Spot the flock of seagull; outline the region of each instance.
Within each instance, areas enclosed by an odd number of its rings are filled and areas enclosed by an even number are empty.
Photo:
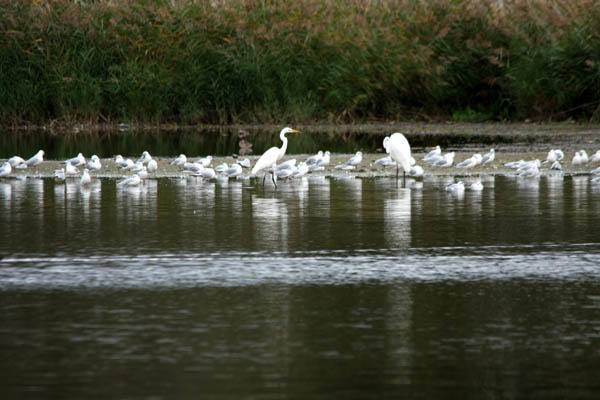
[[[295,158],[278,163],[285,155],[288,143],[287,134],[301,132],[287,127],[280,131],[282,146],[269,148],[256,162],[253,167],[249,158],[239,158],[231,166],[225,163],[212,167],[213,156],[202,157],[192,161],[182,154],[170,161],[170,165],[178,167],[183,173],[208,180],[219,177],[234,178],[243,176],[243,170],[252,168],[250,176],[257,176],[258,172],[264,171],[263,186],[268,173],[277,187],[277,179],[288,179],[299,178],[311,172],[325,170],[331,163],[331,152],[321,151],[298,163]],[[400,133],[395,133],[383,139],[383,146],[388,155],[374,161],[374,165],[383,168],[395,167],[397,180],[402,167],[404,180],[407,175],[411,177],[423,177],[424,170],[411,155],[411,148],[405,136]],[[117,155],[112,162],[122,170],[132,174],[117,182],[117,186],[138,186],[152,173],[158,171],[158,162],[145,150],[137,161]],[[455,152],[443,153],[439,145],[422,157],[422,161],[433,167],[446,168],[453,166],[460,169],[469,170],[477,166],[492,163],[495,159],[495,150],[491,149],[485,154],[477,153],[454,165]],[[62,161],[65,166],[54,171],[55,180],[63,181],[70,177],[79,177],[80,185],[88,185],[91,181],[90,172],[102,170],[101,159],[96,155],[92,155],[89,161],[80,153],[75,157]],[[523,177],[535,177],[540,175],[542,166],[548,164],[552,170],[561,170],[566,157],[561,149],[551,149],[544,161],[538,159],[507,162],[504,166],[515,170],[515,175]],[[44,150],[39,150],[35,155],[26,160],[18,156],[10,157],[0,168],[0,178],[9,176],[15,169],[36,168],[44,161]],[[573,166],[600,163],[600,150],[589,157],[585,150],[578,150],[570,161]],[[347,171],[358,168],[363,160],[363,154],[359,151],[346,161],[335,166],[336,169]],[[465,185],[461,180],[444,187],[448,192],[461,192],[465,190]],[[593,183],[600,183],[600,167],[591,170]],[[484,190],[480,180],[469,185],[468,189],[475,191]],[[83,167],[82,173],[78,167]]]

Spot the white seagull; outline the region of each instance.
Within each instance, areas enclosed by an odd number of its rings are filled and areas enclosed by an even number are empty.
[[[207,167],[211,164],[213,157],[209,155],[209,156],[198,159],[196,162],[206,168]]]
[[[25,160],[22,158],[18,156],[12,156],[8,161],[8,162],[13,168],[25,163]]]
[[[147,165],[147,172],[152,173],[156,172],[158,168],[157,161],[153,159],[149,161]]]
[[[244,168],[251,168],[251,163],[249,159],[247,158],[243,158],[245,159],[238,159],[237,158],[236,163],[240,165]]]
[[[39,164],[43,162],[44,151],[43,150],[39,150],[38,152],[24,163],[27,167],[35,167],[36,169]]]
[[[308,157],[305,161],[306,164],[309,165],[317,164],[322,160],[323,156],[323,151],[318,151],[318,153],[312,156]]]
[[[488,153],[484,154],[482,158],[481,163],[485,165],[486,164],[491,162],[494,161],[495,157],[495,149],[491,148]]]
[[[185,154],[180,154],[178,157],[169,163],[171,165],[177,166],[181,166],[187,162],[187,158]]]
[[[87,168],[84,168],[83,173],[80,179],[80,184],[82,185],[86,185],[90,183],[91,182],[91,178],[89,174],[89,172]]]
[[[0,167],[0,177],[4,177],[10,175],[10,174],[12,171],[12,167],[10,163],[8,162],[6,162],[2,164],[2,167]]]
[[[77,167],[77,166],[81,166],[86,164],[86,160],[82,153],[79,153],[77,156],[64,161],[64,163],[69,163]]]
[[[435,158],[441,155],[441,148],[438,144],[434,149],[429,152],[422,160],[427,161],[428,161],[433,158]]]
[[[136,174],[124,179],[117,183],[117,186],[137,186],[141,183],[141,179],[139,175]]]
[[[101,169],[101,163],[99,157],[96,155],[92,155],[90,161],[87,163],[86,168],[90,171],[96,171]]]
[[[148,151],[143,151],[142,155],[141,156],[138,161],[139,162],[145,165],[146,164],[152,159],[152,157],[149,153]]]

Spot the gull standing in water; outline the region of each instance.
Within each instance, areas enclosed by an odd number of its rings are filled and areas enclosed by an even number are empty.
[[[259,171],[270,168],[272,171],[272,179],[276,188],[276,164],[285,154],[287,149],[288,141],[285,135],[289,133],[301,133],[293,128],[286,127],[281,130],[280,135],[280,140],[282,141],[282,145],[280,148],[276,147],[272,147],[265,152],[258,160],[252,170],[252,175],[256,175]],[[265,181],[266,171],[263,180],[263,187]]]
[[[124,179],[117,183],[117,186],[137,186],[141,183],[141,179],[139,175],[135,174],[128,178]]]
[[[86,185],[90,183],[91,182],[91,178],[89,174],[89,172],[87,168],[84,168],[83,173],[80,179],[80,185]]]
[[[8,162],[6,162],[2,164],[2,167],[0,167],[0,177],[4,177],[10,175],[10,174],[12,171],[12,167],[10,163]]]
[[[242,174],[243,171],[241,165],[234,163],[229,168],[224,171],[227,176],[231,178],[232,177],[236,177]]]

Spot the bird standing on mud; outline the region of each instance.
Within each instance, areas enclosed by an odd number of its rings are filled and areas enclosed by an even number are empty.
[[[275,174],[277,161],[279,161],[285,154],[287,149],[288,141],[285,135],[289,133],[301,133],[293,128],[286,127],[281,130],[280,134],[280,138],[282,142],[282,147],[272,147],[265,152],[258,160],[252,170],[252,175],[257,175],[255,174],[264,169],[271,168],[272,178],[275,187],[277,187]],[[265,182],[266,172],[263,178],[263,187]]]

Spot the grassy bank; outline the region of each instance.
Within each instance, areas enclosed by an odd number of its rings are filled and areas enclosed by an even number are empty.
[[[2,124],[60,121],[132,121],[221,124],[226,123],[392,120],[446,118],[460,121],[506,119],[567,119],[600,120],[600,5],[597,1],[539,0],[428,0],[332,1],[322,0],[272,1],[216,0],[190,4],[186,1],[46,1],[0,0],[0,116]]]

